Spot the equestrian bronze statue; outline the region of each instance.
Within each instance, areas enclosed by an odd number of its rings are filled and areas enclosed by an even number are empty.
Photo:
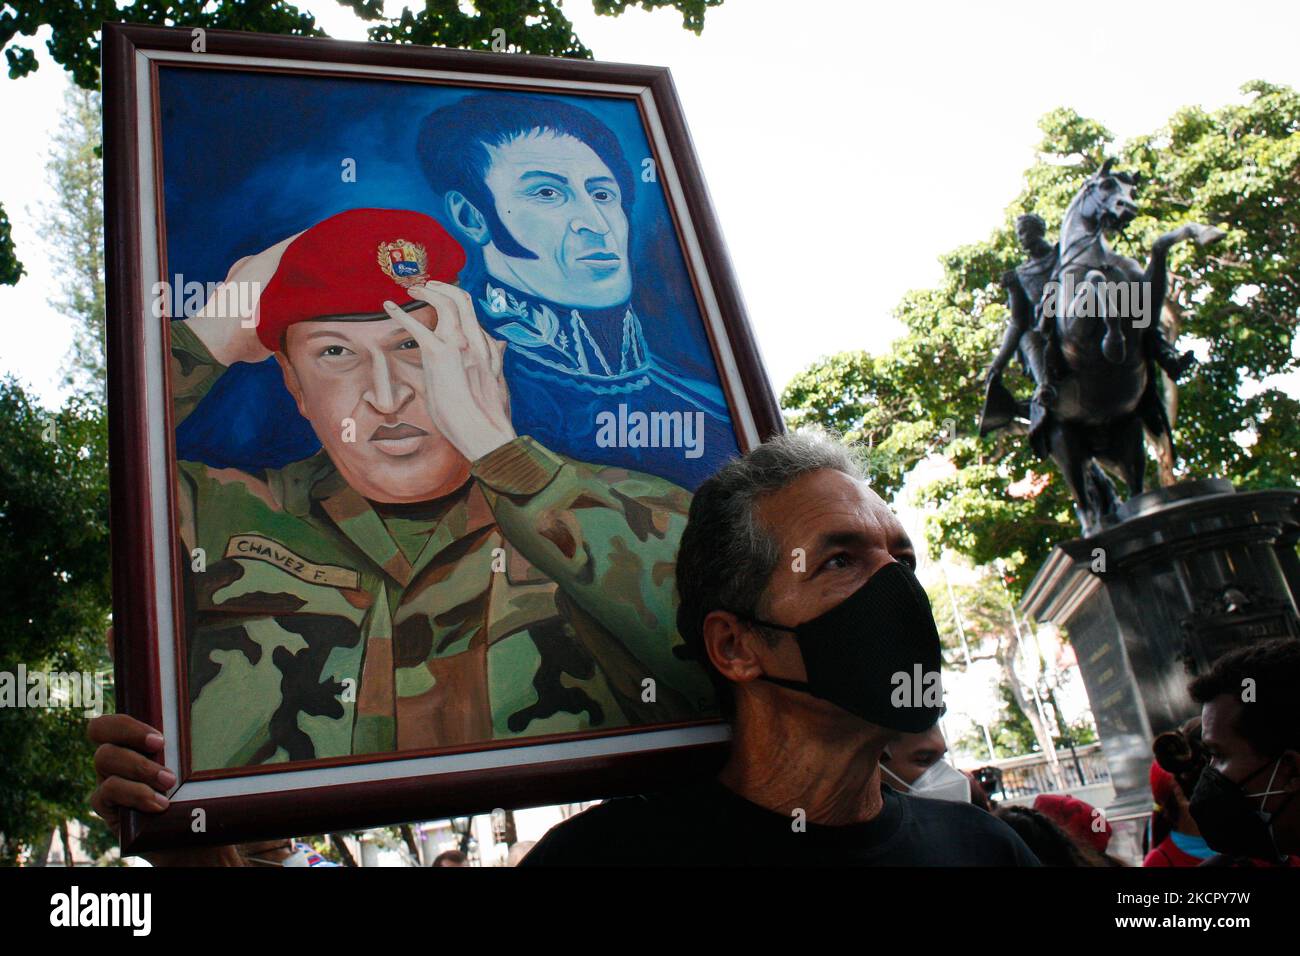
[[[1137,261],[1112,251],[1105,238],[1125,228],[1137,215],[1138,175],[1113,171],[1110,159],[1081,186],[1064,215],[1058,244],[1048,244],[1043,219],[1033,215],[1019,216],[1016,232],[1029,260],[1002,276],[1011,314],[1001,347],[986,376],[986,398],[980,425],[981,436],[1025,418],[1032,447],[1040,456],[1053,458],[1071,490],[1084,535],[1093,534],[1115,511],[1119,497],[1106,471],[1123,479],[1131,497],[1143,492],[1147,434],[1155,443],[1173,442],[1159,369],[1176,381],[1196,362],[1191,352],[1178,353],[1163,333],[1160,320],[1166,293],[1168,252],[1177,243],[1191,239],[1203,246],[1220,240],[1224,232],[1191,222],[1156,239],[1145,271]],[[1017,353],[1036,387],[1028,403],[1017,402],[1000,380],[1007,363]]]

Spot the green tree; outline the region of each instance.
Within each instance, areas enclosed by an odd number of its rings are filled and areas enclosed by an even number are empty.
[[[997,756],[1010,756],[1044,749],[1059,732],[1059,728],[1041,719],[1034,695],[1042,696],[1058,677],[1040,671],[1026,684],[1015,665],[1022,653],[1023,624],[1014,618],[1009,591],[1003,578],[988,567],[981,569],[972,583],[935,587],[930,596],[935,619],[945,651],[945,669],[965,670],[968,661],[991,660],[996,662],[1000,671],[999,692],[1002,699],[1001,717],[990,724],[989,729]],[[973,753],[987,753],[987,742],[976,738],[972,747]],[[961,649],[963,635],[966,647]]]
[[[931,512],[926,534],[932,553],[942,544],[981,565],[1003,557],[1013,571],[1012,590],[1018,597],[1056,541],[1075,536],[1078,530],[1067,488],[1051,463],[1036,459],[1023,436],[1003,432],[982,441],[976,434],[983,375],[1001,336],[1008,310],[997,278],[1020,260],[1013,222],[1021,212],[1037,212],[1055,234],[1070,198],[1107,155],[1117,156],[1120,168],[1142,173],[1141,214],[1113,245],[1144,263],[1155,237],[1189,220],[1219,225],[1229,235],[1210,251],[1185,243],[1172,254],[1166,323],[1203,344],[1209,356],[1178,391],[1174,473],[1180,477],[1227,477],[1243,488],[1294,486],[1300,457],[1300,403],[1263,380],[1299,368],[1294,346],[1300,310],[1300,95],[1287,87],[1256,81],[1243,86],[1244,101],[1213,111],[1182,109],[1161,129],[1119,145],[1103,125],[1064,108],[1042,118],[1038,161],[1026,172],[1026,184],[989,237],[941,256],[944,278],[937,288],[908,292],[894,313],[907,330],[884,354],[853,352],[832,356],[797,375],[782,395],[791,423],[819,422],[871,443],[884,463],[874,477],[882,494],[896,493],[912,466],[935,452],[948,457],[957,468],[921,491],[919,501]],[[1031,391],[1029,379],[1007,376],[1023,398]],[[1021,487],[1031,472],[1045,479],[1045,486]]]
[[[104,643],[110,600],[106,429],[102,405],[90,396],[73,396],[61,411],[52,414],[35,403],[11,377],[0,381],[0,541],[0,635],[0,672],[16,675],[20,663],[29,671],[105,673],[110,667]],[[69,817],[90,821],[97,851],[113,842],[104,825],[89,818],[85,802],[95,783],[83,711],[60,708],[40,709],[0,706],[0,864],[14,862],[22,848],[47,848],[50,834]]]
[[[990,723],[988,729],[994,752],[994,760],[1031,754],[1040,750],[1032,726],[1016,703],[1009,686],[1003,682],[998,688],[999,707],[997,719]],[[954,747],[970,753],[983,755],[988,753],[987,743],[977,729],[957,738],[953,743]]]
[[[308,36],[326,36],[311,12],[281,0],[76,0],[8,0],[0,14],[0,49],[4,50],[10,78],[19,79],[39,67],[33,48],[15,38],[32,36],[47,26],[52,33],[46,45],[54,61],[69,72],[78,85],[91,91],[99,88],[100,26],[105,21]],[[474,0],[467,11],[459,0],[426,0],[422,9],[414,12],[406,5],[395,18],[385,17],[382,0],[336,0],[364,22],[376,24],[366,30],[371,40],[494,51],[493,40],[504,41],[504,51],[590,59],[594,55],[577,37],[561,9],[563,0]],[[648,10],[669,7],[681,12],[683,28],[701,34],[707,8],[720,5],[723,0],[593,0],[595,13],[615,17],[634,5]],[[4,209],[0,206],[0,284],[15,284],[23,274]]]
[[[66,268],[58,295],[49,304],[74,322],[74,337],[66,365],[65,384],[79,386],[80,393],[57,416],[39,409],[13,380],[4,382],[0,409],[7,435],[13,440],[5,450],[5,467],[0,467],[0,493],[3,497],[4,540],[19,542],[4,557],[12,563],[5,581],[19,582],[24,597],[51,603],[24,603],[11,627],[25,628],[25,639],[6,645],[0,671],[15,672],[19,661],[30,671],[107,673],[110,669],[102,638],[110,611],[107,559],[104,323],[103,212],[100,143],[99,93],[70,85],[65,95],[65,111],[53,138],[47,169],[57,201],[42,209],[40,236]],[[84,712],[63,709],[19,710],[6,713],[19,724],[0,747],[4,763],[0,802],[0,862],[13,862],[24,845],[36,863],[43,859],[53,828],[57,827],[67,847],[67,818],[89,820],[91,851],[100,855],[112,842],[112,834],[85,810],[85,798],[94,785],[91,746],[85,735]],[[58,583],[58,595],[40,586],[49,574]],[[40,576],[35,593],[19,568]],[[70,520],[80,528],[77,537],[61,537]],[[73,496],[82,500],[78,507],[68,512]],[[33,441],[32,428],[39,428],[39,442]],[[51,608],[74,613],[62,617]],[[60,495],[47,493],[57,483]]]
[[[65,110],[54,134],[47,169],[57,201],[43,210],[40,234],[62,266],[59,296],[50,300],[50,305],[75,323],[74,341],[65,364],[65,384],[93,388],[102,395],[105,379],[104,330],[105,304],[103,187],[100,158],[100,105],[98,92],[70,85],[65,94]]]

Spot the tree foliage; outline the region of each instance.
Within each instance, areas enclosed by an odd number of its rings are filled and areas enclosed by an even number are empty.
[[[1207,357],[1179,389],[1174,437],[1178,478],[1227,477],[1243,488],[1294,486],[1300,452],[1300,403],[1264,379],[1298,369],[1295,345],[1300,299],[1300,93],[1258,80],[1243,86],[1244,101],[1210,112],[1194,106],[1178,111],[1163,128],[1120,145],[1102,124],[1064,108],[1042,117],[1039,156],[1025,174],[1025,186],[988,237],[942,256],[943,280],[937,288],[908,292],[894,313],[907,330],[885,353],[849,352],[827,358],[796,376],[782,396],[792,425],[818,421],[871,444],[880,454],[875,479],[882,494],[897,492],[911,467],[938,450],[955,464],[955,471],[920,492],[931,512],[926,534],[932,553],[943,545],[982,565],[1003,557],[1014,571],[1013,590],[1019,594],[1056,541],[1078,534],[1069,492],[1052,464],[1036,458],[1023,436],[1004,432],[982,440],[977,437],[983,373],[996,349],[1008,314],[998,277],[1022,259],[1012,228],[1017,214],[1036,211],[1056,236],[1066,207],[1085,178],[1108,156],[1117,156],[1120,169],[1141,172],[1140,215],[1112,245],[1144,263],[1155,237],[1190,220],[1223,227],[1228,237],[1208,251],[1185,243],[1171,254],[1167,320],[1203,349]],[[1043,489],[1012,494],[1030,472],[1050,477]],[[1032,385],[1027,377],[1009,373],[1006,381],[1027,399]]]
[[[998,690],[998,717],[988,727],[993,749],[992,759],[1001,759],[1041,752],[1033,727],[1019,707],[1009,685],[1002,683]],[[1068,725],[1068,737],[1053,727],[1053,742],[1058,751],[1072,745],[1079,747],[1098,741],[1095,728],[1087,716],[1081,716]],[[951,741],[954,749],[983,758],[989,754],[988,743],[978,728],[974,728]]]
[[[312,12],[281,0],[9,0],[0,9],[0,48],[4,51],[10,79],[19,79],[40,66],[32,47],[21,38],[34,37],[43,27],[52,31],[46,45],[54,61],[70,73],[77,85],[93,91],[99,87],[100,31],[102,22],[114,22],[325,37]],[[370,40],[590,59],[593,52],[582,44],[562,10],[563,0],[476,0],[463,6],[460,0],[425,0],[422,10],[405,6],[396,17],[385,17],[382,0],[329,0],[348,8],[362,21],[376,24],[366,30]],[[681,12],[683,28],[701,34],[707,8],[720,5],[724,0],[593,0],[595,13],[616,17],[632,5],[651,10],[669,6]],[[15,284],[23,273],[12,241],[7,217],[0,205],[0,284]],[[505,45],[493,46],[497,38]]]
[[[54,259],[62,264],[59,294],[49,304],[74,323],[75,335],[66,363],[65,384],[102,390],[105,382],[104,339],[105,302],[103,184],[99,155],[101,138],[99,93],[71,85],[65,94],[65,109],[54,135],[46,168],[57,200],[42,211],[40,233]]]
[[[1067,726],[1053,703],[1066,675],[1044,660],[1026,668],[1024,660],[1037,661],[1036,639],[1028,634],[1026,622],[1014,620],[1008,582],[992,569],[984,568],[968,583],[935,587],[929,595],[944,651],[945,671],[966,671],[968,651],[972,663],[983,660],[995,661],[999,669],[997,713],[987,724],[995,759],[1042,751],[1049,739],[1056,750],[1072,742],[1077,745],[1097,739],[1088,717],[1081,717]],[[971,754],[989,757],[988,743],[977,726],[972,732],[953,740],[954,745]],[[1035,694],[1042,703],[1046,721],[1040,720]],[[1019,669],[1014,665],[1018,656],[1022,662]],[[1022,647],[1023,640],[1032,642],[1029,647]],[[961,649],[964,634],[966,649]]]
[[[104,640],[110,602],[108,507],[107,436],[102,406],[90,396],[75,396],[56,414],[37,405],[11,377],[0,381],[0,538],[6,545],[0,552],[0,670],[15,675],[21,662],[27,671],[104,672],[110,668]],[[88,818],[84,804],[95,783],[82,710],[2,707],[0,717],[0,863],[12,862],[20,847],[40,844],[59,822],[71,817]]]

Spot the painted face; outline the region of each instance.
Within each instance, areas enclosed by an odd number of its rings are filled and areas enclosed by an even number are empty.
[[[284,353],[276,353],[289,390],[338,470],[352,488],[370,500],[387,503],[409,503],[435,499],[456,489],[468,478],[469,463],[435,427],[427,411],[419,345],[394,319],[367,321],[313,321],[296,323],[287,330]],[[436,322],[435,310],[425,305],[410,315],[432,328]]]
[[[490,242],[484,254],[492,276],[545,299],[578,308],[614,307],[630,299],[631,277],[627,255],[629,228],[617,182],[608,167],[588,145],[573,137],[544,133],[526,135],[499,147],[487,147],[492,161],[485,178],[499,217],[519,244],[537,255],[536,260],[506,256]]]

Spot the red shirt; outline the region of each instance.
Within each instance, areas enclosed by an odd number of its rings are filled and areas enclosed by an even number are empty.
[[[1195,867],[1203,865],[1215,865],[1241,867],[1271,867],[1275,866],[1300,867],[1300,856],[1290,855],[1285,864],[1275,864],[1268,861],[1250,858],[1234,858],[1229,862],[1220,856],[1212,857],[1204,860],[1184,852],[1173,842],[1172,837],[1167,837],[1147,854],[1143,862],[1143,867]]]
[[[1173,841],[1172,837],[1167,836],[1148,853],[1143,861],[1142,867],[1197,867],[1204,861],[1200,858],[1190,855],[1179,848]]]

